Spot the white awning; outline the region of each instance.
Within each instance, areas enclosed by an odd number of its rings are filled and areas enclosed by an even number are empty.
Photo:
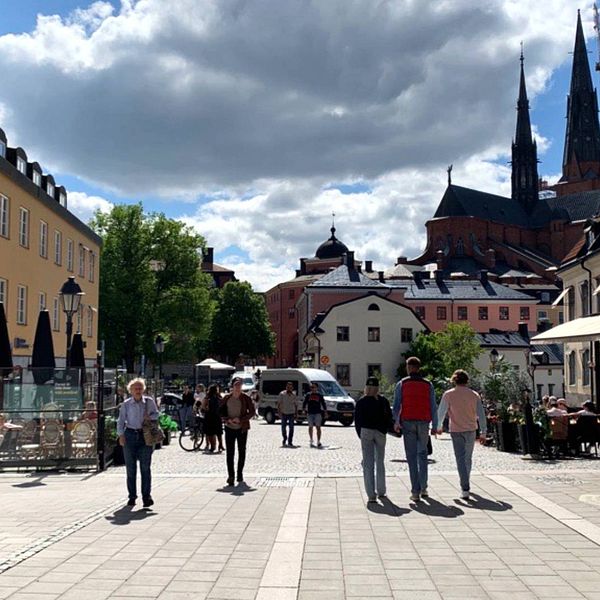
[[[570,287],[565,288],[552,304],[553,307],[557,306],[563,299],[568,293],[572,286],[568,286]]]
[[[197,367],[203,367],[208,368],[211,370],[235,370],[235,367],[227,364],[221,363],[211,358],[209,358],[195,365]]]
[[[552,328],[531,338],[531,344],[537,344],[573,342],[583,342],[600,340],[600,315],[579,318],[562,324]]]
[[[596,289],[593,291],[593,295],[598,295],[600,292],[600,285],[598,285]]]

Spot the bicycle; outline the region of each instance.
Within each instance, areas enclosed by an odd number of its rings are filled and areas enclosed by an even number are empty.
[[[180,433],[179,438],[179,446],[185,451],[190,452],[199,451],[204,441],[204,425],[203,420],[199,417],[195,417],[193,425],[189,426],[186,425]]]

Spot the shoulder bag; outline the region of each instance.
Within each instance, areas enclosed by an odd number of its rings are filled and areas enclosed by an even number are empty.
[[[148,416],[148,398],[145,401],[145,416],[142,427],[144,439],[146,445],[152,447],[163,442],[164,438],[164,433],[157,420],[151,420]]]

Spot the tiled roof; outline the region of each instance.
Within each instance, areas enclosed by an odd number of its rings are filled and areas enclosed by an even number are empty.
[[[536,344],[533,348],[533,352],[545,352],[548,358],[548,362],[546,363],[542,361],[539,355],[532,354],[532,360],[535,361],[536,365],[551,364],[557,364],[562,365],[564,361],[564,349],[563,344]]]
[[[572,221],[584,220],[600,213],[600,190],[591,190],[593,191],[578,192],[559,197],[551,198],[547,199],[546,201],[553,212],[562,217]]]
[[[398,282],[400,286],[395,286],[393,281],[386,282],[394,287],[406,287],[405,299],[419,299],[426,300],[430,299],[475,300],[502,300],[531,301],[531,297],[523,293],[497,283],[489,281],[485,284],[477,280],[445,280],[438,284],[435,280],[430,279],[417,282]]]
[[[372,279],[354,269],[350,270],[346,265],[341,265],[309,285],[308,287],[349,287],[372,288],[381,288],[385,286],[379,282]]]
[[[528,348],[530,345],[529,338],[525,338],[519,332],[501,332],[497,333],[477,333],[476,336],[480,346],[485,347]]]

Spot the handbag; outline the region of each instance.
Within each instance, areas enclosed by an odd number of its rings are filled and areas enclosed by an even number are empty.
[[[164,433],[157,420],[152,420],[148,418],[145,418],[142,425],[142,429],[144,440],[146,445],[152,447],[163,442],[164,438]],[[145,408],[145,416],[148,417],[148,405],[146,399]]]

